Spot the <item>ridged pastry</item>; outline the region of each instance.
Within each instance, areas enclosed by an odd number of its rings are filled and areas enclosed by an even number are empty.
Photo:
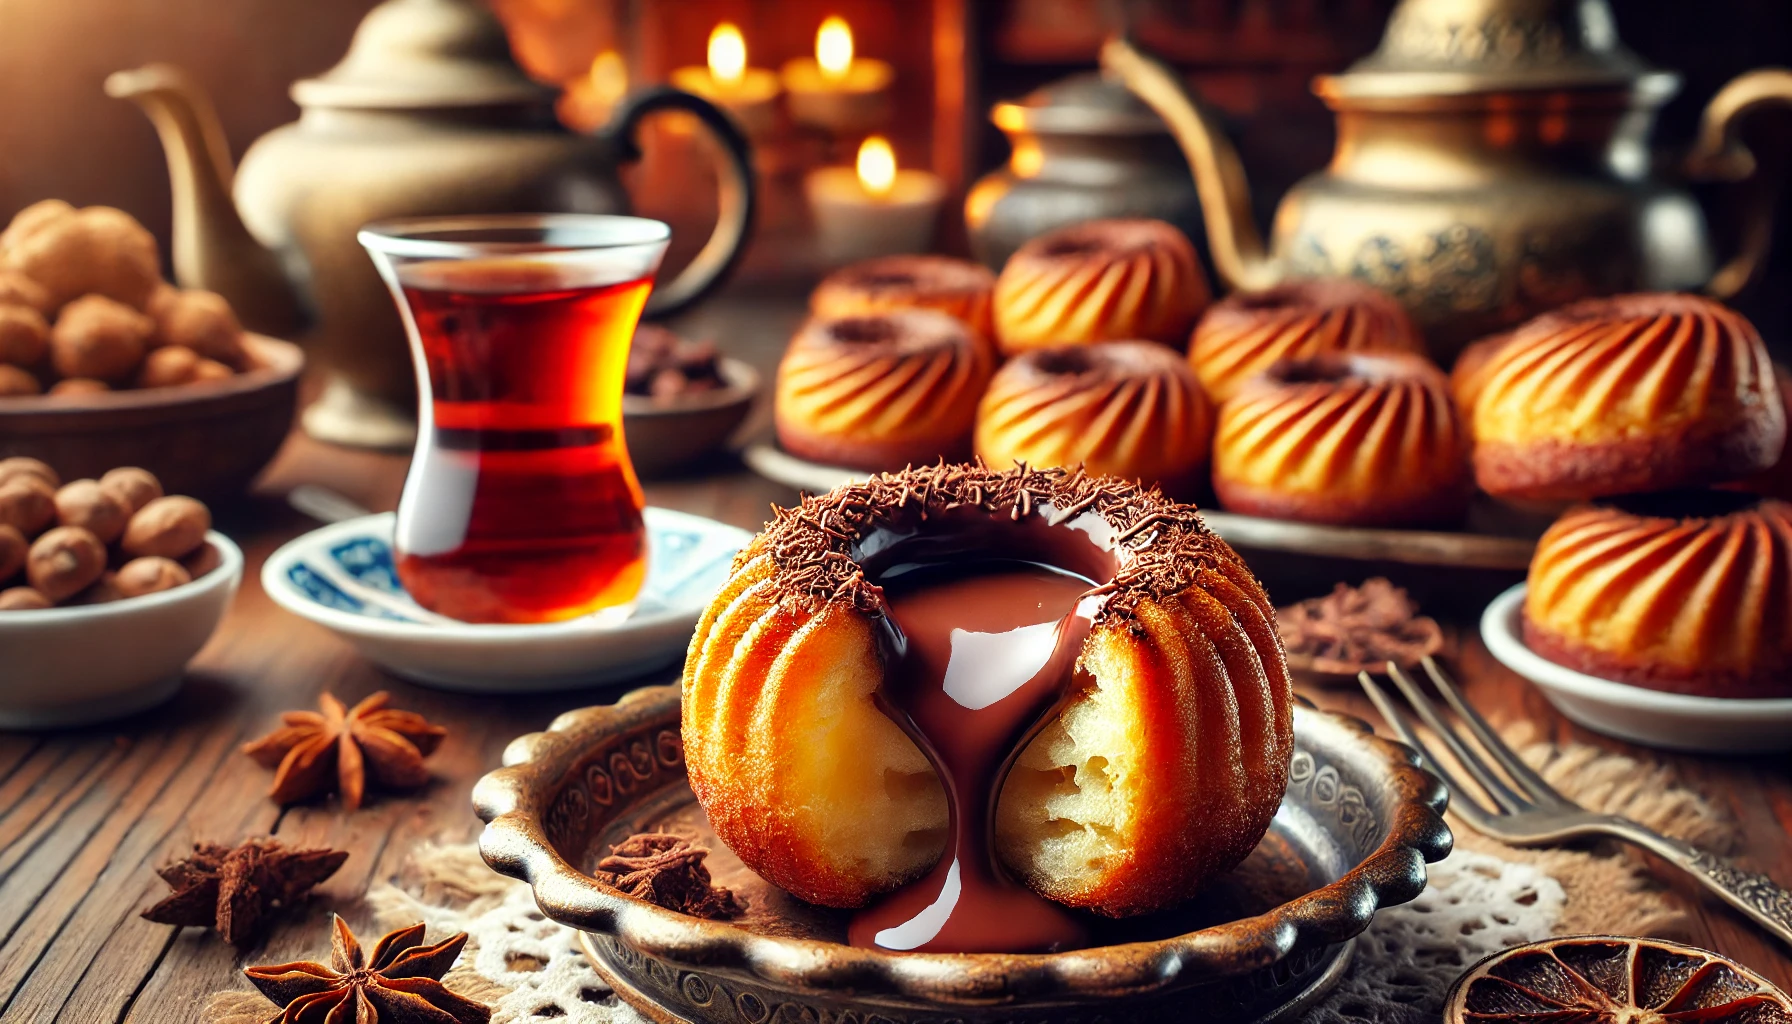
[[[994,356],[964,322],[932,310],[896,310],[878,314],[830,319],[812,318],[793,339],[778,369],[774,416],[780,443],[793,454],[827,464],[866,469],[888,469],[968,456],[978,402],[993,372]]]
[[[1449,377],[1451,393],[1460,411],[1472,423],[1473,405],[1488,378],[1490,369],[1495,365],[1493,357],[1513,338],[1509,332],[1481,339],[1470,344],[1461,351],[1451,369]]]
[[[1723,491],[1637,498],[1611,505],[1576,507],[1565,514],[1541,537],[1529,570],[1523,629],[1526,645],[1548,659],[1594,676],[1661,690],[1720,697],[1792,697],[1792,505]]]
[[[1129,339],[1152,340],[1182,347],[1196,318],[1211,298],[1193,246],[1178,229],[1162,221],[1135,219],[1089,221],[1061,228],[1030,240],[1012,255],[996,280],[993,304],[996,335],[1001,351],[1011,354],[1033,348]]]
[[[1326,356],[1277,364],[1220,407],[1214,447],[1213,484],[1221,504],[1227,509],[1261,516],[1343,525],[1400,526],[1442,523],[1462,515],[1468,495],[1468,432],[1451,400],[1443,374],[1423,358],[1409,354],[1383,353]]]
[[[822,280],[810,297],[810,312],[815,317],[827,319],[914,308],[933,309],[955,317],[972,327],[983,339],[993,339],[991,298],[996,276],[981,264],[942,255],[893,255],[859,262],[832,272]]]
[[[1765,470],[1727,486],[1741,490],[1792,501],[1792,371],[1776,362],[1774,369],[1776,381],[1789,431],[1778,460]]]
[[[785,511],[736,558],[732,576],[698,623],[684,668],[683,737],[691,785],[717,834],[754,871],[803,900],[853,908],[927,871],[941,855],[946,816],[942,787],[922,752],[872,700],[884,678],[879,632],[887,627],[882,591],[862,570],[870,548],[892,561],[891,541],[918,533],[926,545],[951,541],[954,530],[973,529],[1017,543],[1042,528],[1108,538],[1116,581],[1080,652],[1087,681],[1021,753],[997,803],[996,851],[1011,871],[1044,897],[1111,915],[1133,914],[1175,904],[1244,857],[1262,837],[1283,795],[1292,748],[1291,686],[1269,599],[1236,554],[1202,525],[1193,508],[1116,481],[1058,470],[991,471],[978,466],[937,466],[874,477]],[[1077,510],[1067,525],[1049,526],[1057,511]]]
[[[1206,392],[1217,402],[1227,401],[1247,381],[1281,360],[1307,358],[1329,353],[1368,351],[1403,351],[1424,355],[1424,342],[1404,308],[1393,298],[1370,286],[1347,278],[1297,279],[1260,292],[1232,294],[1208,309],[1196,326],[1190,342],[1189,359]]]
[[[1033,350],[1016,357],[998,370],[980,404],[974,446],[978,457],[997,470],[1023,463],[1040,468],[1084,466],[1089,472],[1160,485],[1172,493],[1184,494],[1197,484],[1211,447],[1214,412],[1190,369],[1177,353],[1154,342],[1115,342],[1110,344]]]
[[[1738,314],[1708,299],[1679,294],[1639,294],[1584,301],[1539,317],[1520,327],[1483,370],[1473,416],[1475,480],[1489,494],[1520,499],[1573,500],[1733,480],[1768,468],[1780,453],[1788,429],[1765,346],[1752,325]]]

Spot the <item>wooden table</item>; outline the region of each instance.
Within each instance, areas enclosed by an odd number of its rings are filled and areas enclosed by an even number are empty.
[[[475,697],[439,692],[395,679],[361,660],[334,636],[275,607],[258,586],[260,564],[276,546],[314,526],[275,497],[297,482],[318,481],[372,508],[393,508],[405,468],[403,457],[343,451],[295,437],[280,456],[257,500],[225,513],[219,525],[242,543],[248,560],[242,591],[217,634],[192,665],[184,690],[165,707],[111,726],[41,735],[0,733],[0,1022],[192,1021],[212,991],[244,987],[242,966],[325,955],[328,913],[338,911],[358,929],[372,929],[372,918],[359,899],[371,885],[394,874],[417,841],[470,841],[480,829],[468,793],[515,735],[543,728],[559,711],[616,698],[618,689],[593,689],[530,697]],[[451,731],[430,762],[434,782],[415,796],[379,796],[357,813],[343,814],[331,803],[282,809],[264,798],[271,775],[237,753],[238,745],[269,730],[282,710],[311,707],[324,690],[351,702],[379,688]],[[348,862],[301,912],[275,926],[261,947],[239,953],[207,932],[150,924],[137,915],[167,891],[152,869],[186,853],[195,840],[230,842],[264,832],[301,846],[325,845],[350,851]],[[1683,759],[1677,761],[1688,777],[1734,810],[1745,832],[1743,863],[1792,883],[1792,785],[1785,760]],[[790,503],[795,493],[724,462],[708,477],[648,484],[648,501],[757,530],[771,502]],[[1536,691],[1497,664],[1470,638],[1457,662],[1470,698],[1497,722],[1524,716],[1544,725],[1551,735],[1622,747],[1565,723]],[[1694,941],[1729,954],[1792,990],[1792,957],[1739,917],[1675,878],[1671,884],[1698,908]],[[772,301],[763,309],[723,307],[687,322],[688,334],[724,320],[753,324],[744,355],[768,370],[798,313],[788,301]],[[1317,701],[1371,717],[1365,701],[1352,693],[1318,693]]]

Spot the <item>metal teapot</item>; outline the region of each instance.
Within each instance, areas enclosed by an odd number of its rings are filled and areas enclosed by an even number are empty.
[[[718,282],[745,245],[756,193],[748,143],[725,114],[698,97],[668,89],[646,91],[622,103],[605,129],[587,137],[562,130],[553,116],[554,91],[529,80],[513,60],[503,26],[478,0],[385,0],[365,17],[345,58],[330,71],[291,87],[302,117],[256,140],[233,176],[223,134],[211,104],[186,75],[164,64],[116,73],[105,82],[109,94],[136,102],[154,122],[166,152],[173,190],[173,265],[178,282],[223,293],[250,329],[289,334],[311,319],[308,348],[331,373],[323,395],[303,416],[311,435],[352,446],[404,447],[414,435],[415,382],[404,333],[390,296],[355,237],[362,223],[395,216],[508,212],[626,212],[628,201],[618,177],[618,165],[639,155],[631,138],[640,119],[654,110],[677,109],[693,115],[719,137],[725,153],[718,224],[699,256],[675,279],[655,289],[647,315],[666,314],[692,302]]]
[[[1289,276],[1353,275],[1402,299],[1446,362],[1467,342],[1575,298],[1641,289],[1705,290],[1725,298],[1745,285],[1766,256],[1771,198],[1766,189],[1742,249],[1715,274],[1704,214],[1686,191],[1650,177],[1649,133],[1658,109],[1679,87],[1676,74],[1649,68],[1619,43],[1607,0],[1401,0],[1378,49],[1342,74],[1317,78],[1314,89],[1337,117],[1337,141],[1330,167],[1301,181],[1280,201],[1268,252],[1249,214],[1248,186],[1236,152],[1186,91],[1179,75],[1118,38],[1102,49],[1103,69],[1129,86],[1168,122],[1195,173],[1216,273],[1233,288],[1257,289]],[[1763,102],[1792,102],[1792,71],[1748,72],[1719,91],[1708,106],[1691,168],[1700,176],[1734,178],[1750,174],[1753,163],[1735,140],[1734,127],[1744,114]]]

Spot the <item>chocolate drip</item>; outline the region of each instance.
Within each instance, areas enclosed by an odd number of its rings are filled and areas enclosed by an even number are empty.
[[[1102,599],[1088,579],[1033,562],[983,561],[904,566],[883,576],[892,639],[879,706],[913,738],[929,758],[946,790],[950,830],[942,860],[927,874],[853,917],[848,940],[855,946],[931,952],[1018,952],[1074,948],[1087,944],[1087,929],[1070,910],[1044,899],[1006,875],[994,852],[994,815],[1002,783],[1019,752],[1057,712],[1070,694],[1075,665]]]

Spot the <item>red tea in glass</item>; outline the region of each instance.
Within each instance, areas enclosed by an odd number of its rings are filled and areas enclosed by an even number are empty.
[[[418,604],[463,622],[555,622],[602,611],[626,615],[646,578],[647,546],[641,491],[623,444],[621,401],[628,349],[666,243],[667,229],[657,222],[623,217],[543,216],[374,224],[361,235],[402,304],[420,379],[419,437],[398,511],[394,560],[401,581]]]

